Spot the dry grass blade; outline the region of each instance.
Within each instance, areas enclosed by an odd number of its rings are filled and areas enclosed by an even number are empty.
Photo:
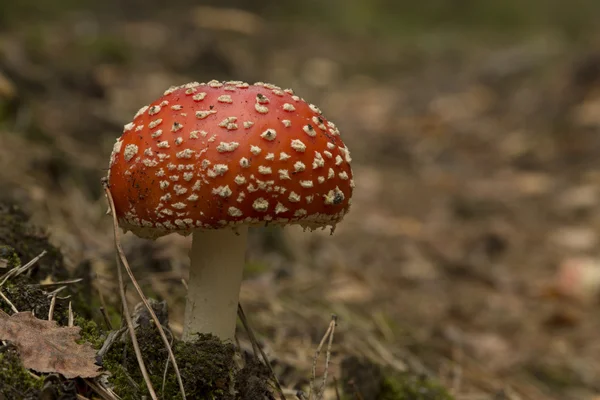
[[[326,359],[325,366],[322,383],[317,398],[318,400],[322,399],[325,389],[327,382],[330,361],[331,359],[331,351],[335,330],[336,325],[337,327],[337,316],[332,314],[332,319],[330,325],[331,330],[329,336],[328,344],[326,354]]]
[[[88,378],[84,380],[89,387],[99,396],[104,400],[121,400],[121,398],[100,384],[94,379]]]
[[[120,297],[122,301],[123,311],[134,350],[139,366],[141,372],[145,381],[150,394],[153,400],[158,400],[158,399],[153,387],[144,362],[136,335],[131,316],[127,304],[121,267],[119,257],[117,254],[116,258]]]
[[[51,302],[50,304],[48,316],[48,320],[51,321],[53,320],[53,315],[56,303],[56,294],[53,294],[51,298]]]
[[[314,386],[316,379],[316,369],[319,356],[325,343],[332,333],[335,328],[335,326],[337,319],[337,315],[332,315],[332,319],[328,327],[328,328],[320,342],[313,358],[311,380],[309,388],[309,394],[308,399],[311,400],[313,397],[313,393],[316,393]],[[317,398],[319,398],[319,394],[317,394]]]
[[[77,279],[73,279],[56,282],[46,283],[41,283],[33,286],[47,287],[64,285],[68,285],[78,283],[84,280],[82,279],[84,278],[75,278]]]
[[[333,377],[335,393],[336,397],[336,400],[341,400],[341,397],[339,389],[339,383],[335,377],[335,376]]]
[[[74,325],[74,315],[72,309],[72,304],[70,300],[68,307],[68,325],[69,327],[73,327]]]
[[[160,322],[156,314],[152,308],[132,272],[119,240],[118,229],[118,223],[113,199],[109,189],[106,180],[103,180],[103,187],[108,200],[112,216],[115,243],[119,258],[126,270],[133,284],[145,307],[147,309],[155,323],[160,335],[167,350],[173,366],[178,382],[183,400],[186,400],[185,390],[179,369],[173,352],[168,339]],[[120,289],[123,291],[122,295],[124,300],[124,289],[122,285],[122,276],[120,276]],[[122,305],[126,310],[126,302]],[[117,269],[120,275],[120,268]],[[131,326],[129,330],[133,330]]]
[[[258,344],[256,337],[248,322],[246,316],[240,303],[238,303],[238,315],[243,325],[246,330],[253,347],[253,349],[257,348],[261,355],[266,365],[269,369],[277,390],[280,396],[281,400],[285,400],[286,399],[282,388],[279,381],[276,376],[273,369],[271,364],[268,358],[262,349]]]
[[[26,264],[18,268],[14,268],[6,273],[1,277],[0,287],[3,286],[6,281],[13,276],[17,276],[28,270],[48,252],[44,249],[39,255],[35,257]]]
[[[19,312],[18,310],[12,302],[0,291],[0,298],[2,298],[10,307],[12,311],[16,313]]]

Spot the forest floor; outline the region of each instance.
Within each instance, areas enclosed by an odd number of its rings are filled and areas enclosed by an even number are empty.
[[[234,28],[212,24],[199,13],[189,12],[174,26],[171,17],[110,22],[84,13],[70,15],[59,22],[15,27],[0,34],[0,200],[18,202],[49,235],[51,241],[63,252],[70,276],[91,278],[92,292],[116,310],[109,316],[118,327],[119,319],[112,231],[99,179],[105,175],[112,144],[136,110],[172,85],[195,81],[234,79],[271,82],[294,90],[320,107],[326,116],[337,124],[352,155],[356,187],[352,209],[333,235],[291,228],[253,232],[241,301],[267,353],[277,361],[276,371],[287,388],[307,384],[315,348],[327,328],[332,312],[339,316],[330,375],[339,378],[341,361],[355,354],[399,373],[408,369],[436,377],[457,399],[597,399],[600,394],[600,360],[597,277],[600,213],[600,46],[574,45],[549,33],[484,45],[476,40],[425,37],[414,41],[345,38],[298,26],[288,27],[247,16]],[[127,234],[122,239],[134,272],[149,296],[167,300],[172,332],[181,334],[189,238],[172,235],[150,243]],[[101,325],[103,316],[94,308],[92,315]],[[130,304],[138,301],[130,289]]]

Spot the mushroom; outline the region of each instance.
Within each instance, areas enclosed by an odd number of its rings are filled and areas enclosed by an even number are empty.
[[[108,182],[119,224],[125,232],[130,231],[140,237],[153,239],[175,232],[184,235],[193,234],[183,338],[188,341],[197,333],[211,333],[225,340],[234,338],[239,294],[243,271],[249,226],[298,224],[308,230],[330,227],[332,232],[348,211],[354,186],[349,153],[336,126],[325,118],[317,107],[304,101],[291,90],[260,82],[252,85],[239,81],[220,82],[211,81],[207,83],[194,82],[170,88],[158,99],[138,111],[114,145],[108,175]]]

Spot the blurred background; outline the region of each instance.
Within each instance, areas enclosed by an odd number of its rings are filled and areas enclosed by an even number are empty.
[[[167,87],[192,81],[225,80],[264,81],[290,88],[317,106],[339,127],[352,155],[356,185],[352,210],[332,237],[326,232],[303,233],[300,229],[254,231],[241,301],[264,346],[277,362],[277,373],[289,388],[305,383],[312,365],[312,354],[334,312],[340,317],[331,374],[341,379],[341,362],[355,355],[394,371],[410,370],[435,377],[459,399],[598,399],[600,395],[600,353],[598,307],[600,276],[599,242],[600,216],[600,3],[596,0],[420,0],[239,1],[142,0],[4,0],[0,2],[0,200],[16,202],[49,232],[51,240],[63,251],[72,274],[88,278],[94,298],[102,295],[108,304],[116,304],[114,252],[111,227],[100,185],[114,141],[139,107],[162,94]],[[131,264],[149,296],[167,300],[173,332],[181,332],[189,239],[172,235],[151,243],[125,234],[123,239]],[[118,323],[118,311],[110,315]]]

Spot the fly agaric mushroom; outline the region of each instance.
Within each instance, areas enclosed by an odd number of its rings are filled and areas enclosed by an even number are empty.
[[[153,239],[175,232],[185,235],[193,234],[184,327],[184,340],[189,340],[196,333],[211,333],[225,340],[234,338],[239,293],[245,259],[248,226],[297,224],[309,229],[331,227],[332,231],[349,210],[353,188],[350,154],[335,125],[324,118],[318,108],[295,95],[291,90],[260,82],[252,85],[238,81],[223,82],[211,81],[205,84],[196,82],[167,89],[163,96],[139,110],[115,144],[111,155],[108,182],[119,224],[125,232],[130,231],[140,237]]]

